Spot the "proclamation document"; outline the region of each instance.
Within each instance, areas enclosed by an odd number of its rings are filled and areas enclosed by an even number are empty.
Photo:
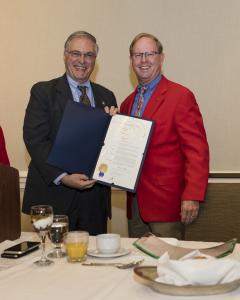
[[[95,179],[102,184],[114,186],[133,192],[136,190],[138,180],[151,136],[153,125],[153,121],[138,118],[119,114],[111,116],[100,109],[89,107],[73,101],[68,101],[54,142],[48,156],[47,163],[58,168],[63,172],[84,174],[91,178]]]
[[[149,142],[152,130],[153,121],[117,114],[111,118],[111,119],[100,154],[98,158],[94,172],[92,177],[100,182],[131,191],[135,191]]]

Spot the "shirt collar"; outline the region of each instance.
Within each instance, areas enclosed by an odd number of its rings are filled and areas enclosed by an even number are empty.
[[[160,82],[161,78],[161,74],[158,75],[158,76],[147,85],[146,86],[148,91],[153,91],[156,87],[159,82]],[[140,90],[142,86],[143,85],[139,85],[138,87],[138,91],[140,91]]]
[[[68,82],[70,86],[70,87],[75,89],[79,86],[88,86],[86,87],[90,88],[90,80],[86,81],[84,84],[80,84],[76,81],[71,78],[68,74],[66,74]]]

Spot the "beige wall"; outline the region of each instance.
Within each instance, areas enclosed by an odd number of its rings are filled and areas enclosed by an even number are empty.
[[[94,77],[97,81],[115,91],[119,104],[134,86],[134,79],[130,79],[130,73],[128,55],[128,47],[131,40],[136,34],[143,31],[152,33],[158,36],[163,43],[166,55],[164,73],[171,79],[187,86],[194,91],[203,114],[211,150],[211,170],[216,171],[240,171],[240,141],[238,132],[239,124],[239,80],[240,62],[239,58],[240,48],[240,1],[236,0],[131,0],[90,0],[86,1],[78,0],[15,0],[11,1],[0,0],[0,34],[1,38],[0,49],[1,82],[0,97],[0,123],[4,129],[9,155],[13,166],[21,170],[27,170],[28,158],[22,139],[22,127],[24,112],[29,96],[29,91],[33,83],[42,80],[46,80],[61,75],[64,71],[62,60],[63,44],[67,36],[73,31],[80,29],[89,31],[97,37],[100,48],[98,63]]]

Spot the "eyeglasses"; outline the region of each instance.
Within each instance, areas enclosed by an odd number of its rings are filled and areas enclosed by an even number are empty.
[[[143,58],[143,57],[151,59],[152,58],[156,56],[154,55],[160,54],[160,53],[156,51],[152,51],[150,52],[146,52],[132,53],[132,57],[136,60],[144,59]]]
[[[67,52],[71,57],[72,58],[76,58],[74,59],[81,58],[82,55],[85,58],[83,59],[89,60],[93,60],[96,56],[97,55],[93,52],[88,52],[84,53],[76,50],[71,51],[65,50],[66,54]]]

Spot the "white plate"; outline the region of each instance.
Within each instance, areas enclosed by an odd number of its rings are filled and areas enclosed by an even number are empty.
[[[88,250],[87,254],[90,256],[104,258],[111,258],[118,257],[126,255],[130,253],[130,250],[124,249],[123,248],[121,249],[117,252],[116,253],[108,254],[102,253],[97,250]]]

